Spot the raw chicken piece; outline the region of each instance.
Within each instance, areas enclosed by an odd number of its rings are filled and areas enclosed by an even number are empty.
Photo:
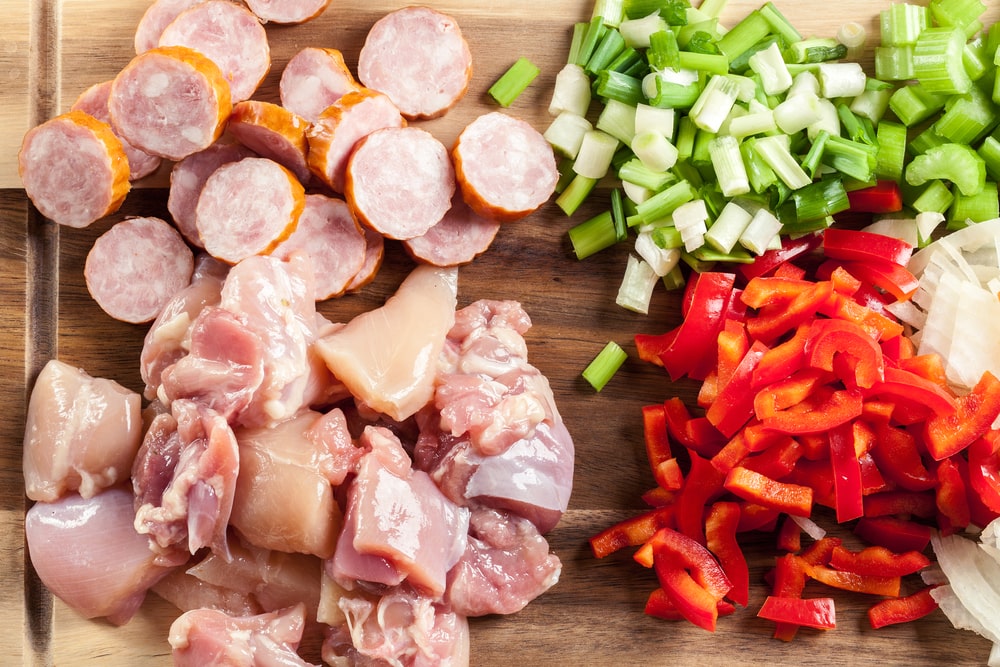
[[[515,515],[486,508],[480,508],[472,512],[468,545],[462,558],[449,573],[446,601],[455,612],[468,616],[515,613],[558,582],[562,564],[557,556],[549,553],[549,545],[530,521]]]
[[[175,667],[203,667],[207,665],[224,665],[232,667],[286,667],[310,665],[296,653],[305,627],[305,605],[300,604],[277,612],[270,612],[254,616],[234,617],[219,611],[204,609],[188,611],[177,618],[171,626],[168,640],[171,648]]]
[[[354,446],[343,413],[337,408],[325,415],[309,411],[270,427],[237,430],[236,434],[240,449],[240,473],[237,480],[234,506],[230,523],[248,541],[256,546],[280,551],[312,554],[324,559],[332,556],[342,522],[341,511],[335,499],[333,486],[342,483],[349,472],[354,470],[364,450]]]
[[[382,307],[357,316],[341,329],[316,341],[317,350],[335,376],[347,386],[356,399],[398,421],[402,421],[414,414],[432,399],[438,361],[446,335],[454,323],[457,294],[457,270],[421,266],[414,269]]]
[[[396,667],[461,667],[469,665],[469,630],[467,618],[450,610],[444,605],[403,585],[380,597],[341,597],[340,605],[347,618],[346,626],[331,628],[323,644],[323,660],[329,664],[336,664],[337,656],[346,656],[349,664],[387,664]]]
[[[184,567],[179,567],[155,584],[150,590],[183,611],[205,608],[224,612],[229,615],[238,616],[256,615],[264,611],[253,596],[236,591],[228,587],[208,583],[192,575]]]
[[[54,359],[49,361],[38,375],[29,400],[23,446],[23,470],[26,494],[31,500],[51,502],[70,492],[78,491],[83,498],[90,498],[105,488],[126,480],[142,438],[141,401],[140,396],[111,380],[92,377],[82,370]]]
[[[385,428],[368,427],[362,435],[361,444],[371,450],[361,460],[357,476],[350,485],[344,528],[333,559],[327,561],[328,573],[339,583],[350,590],[359,581],[393,585],[405,580],[417,589],[437,598],[445,591],[447,573],[465,551],[469,516],[469,510],[457,506],[444,497],[425,472],[411,469],[410,460],[396,437]]]
[[[210,554],[198,563],[187,570],[189,575],[207,585],[222,587],[247,596],[256,602],[261,611],[276,611],[301,602],[305,604],[307,619],[314,619],[320,599],[321,576],[323,567],[320,559],[309,555],[285,553],[261,548],[236,540],[230,544],[232,558],[229,562],[215,554]]]
[[[265,354],[264,345],[260,338],[244,324],[241,318],[218,306],[209,306],[202,310],[190,328],[188,345],[190,352],[162,371],[159,394],[166,405],[180,398],[189,399],[213,409],[230,423],[251,404],[265,377]]]
[[[73,493],[53,503],[40,502],[33,505],[25,515],[25,535],[32,563],[41,580],[52,593],[86,618],[107,617],[110,622],[120,625],[130,620],[141,604],[149,588],[180,562],[158,565],[155,554],[149,550],[147,539],[136,532],[132,524],[133,514],[132,494],[119,488],[112,488],[87,499]]]
[[[296,253],[286,261],[266,256],[251,256],[231,268],[222,292],[220,306],[237,316],[248,330],[254,333],[262,343],[264,377],[251,402],[235,419],[236,424],[250,427],[263,426],[289,418],[315,401],[317,397],[307,395],[307,389],[323,385],[312,376],[318,370],[328,372],[313,361],[310,349],[317,336],[318,321],[313,298],[312,265],[307,255]]]
[[[229,267],[204,253],[197,257],[190,285],[182,290],[170,300],[147,331],[140,357],[140,375],[145,384],[144,396],[151,400],[156,397],[162,371],[187,353],[187,339],[192,322],[205,307],[219,303],[222,286]]]
[[[435,404],[441,415],[440,429],[456,437],[468,434],[475,450],[482,455],[500,454],[521,438],[530,437],[535,427],[544,420],[554,423],[561,421],[547,379],[527,361],[527,345],[522,335],[532,326],[529,317],[517,302],[480,300],[458,311],[454,325],[449,333],[442,360],[446,369],[441,372],[435,395]]]
[[[574,444],[558,412],[548,381],[527,359],[527,350],[523,335],[530,326],[530,319],[517,302],[480,300],[458,311],[441,356],[441,371],[434,403],[436,410],[425,409],[417,416],[421,431],[414,452],[414,467],[428,471],[447,497],[457,504],[505,509],[531,520],[543,535],[554,527],[567,507],[572,488],[574,467]]]
[[[424,425],[415,453],[415,467],[427,470],[445,495],[455,503],[472,506],[482,506],[508,510],[531,520],[543,535],[554,528],[567,508],[573,484],[574,450],[572,439],[562,422],[553,425],[543,421],[530,437],[519,440],[501,455],[483,456],[475,452],[467,438],[456,439]]]
[[[192,554],[205,545],[225,558],[229,557],[226,531],[233,503],[239,460],[238,445],[231,429],[224,418],[214,411],[186,399],[178,399],[171,404],[171,412],[157,416],[149,428],[133,467],[132,476],[135,495],[135,527],[140,533],[149,535],[151,547],[162,553],[184,548]]]

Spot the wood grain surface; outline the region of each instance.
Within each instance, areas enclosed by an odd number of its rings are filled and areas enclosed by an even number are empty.
[[[577,448],[575,487],[568,513],[549,537],[564,566],[561,582],[519,614],[472,621],[472,665],[481,666],[522,665],[985,664],[990,645],[970,633],[955,631],[940,612],[912,624],[872,631],[864,615],[870,598],[836,594],[838,625],[829,632],[804,631],[790,644],[770,639],[770,624],[754,617],[767,589],[762,577],[773,561],[772,535],[748,536],[745,543],[751,567],[752,586],[750,607],[722,620],[716,633],[645,617],[641,609],[655,579],[623,554],[600,561],[591,558],[585,540],[597,531],[644,507],[639,495],[653,485],[642,443],[640,407],[678,394],[693,403],[695,385],[670,382],[661,370],[632,358],[599,395],[580,378],[580,371],[608,340],[615,340],[634,355],[633,334],[664,332],[680,321],[677,295],[657,293],[648,317],[622,310],[613,303],[628,249],[618,247],[580,263],[573,259],[565,231],[606,205],[598,196],[570,221],[552,203],[527,219],[503,227],[491,251],[460,272],[459,304],[482,298],[518,299],[535,323],[527,335],[531,361],[548,376]],[[5,0],[0,40],[0,380],[8,412],[0,424],[0,572],[0,663],[35,665],[170,665],[167,629],[177,611],[153,595],[132,623],[120,628],[82,619],[49,596],[33,577],[23,541],[24,496],[20,457],[25,401],[35,375],[48,358],[57,357],[139,391],[138,359],[144,328],[112,321],[90,300],[81,277],[90,243],[114,222],[127,215],[166,215],[166,169],[138,185],[119,213],[84,230],[60,229],[39,217],[26,200],[16,173],[16,152],[25,129],[68,108],[86,86],[111,78],[132,56],[132,31],[148,3],[144,0]],[[468,96],[445,118],[422,124],[448,145],[473,117],[493,108],[485,90],[519,55],[541,67],[541,75],[508,112],[545,129],[552,82],[565,57],[572,23],[590,18],[590,0],[440,0],[426,3],[455,16],[470,43],[476,67]],[[257,98],[276,101],[276,84],[285,61],[303,46],[340,48],[353,68],[368,28],[378,17],[402,5],[381,0],[334,0],[320,19],[295,27],[269,26],[273,67]],[[856,20],[877,36],[877,14],[889,0],[774,0],[804,34],[832,37],[843,20]],[[383,303],[414,264],[392,243],[377,281],[360,292],[322,305],[324,314],[340,321]],[[742,16],[761,2],[730,0],[725,19]],[[1000,16],[997,3],[990,0],[989,21]],[[812,583],[806,593],[829,594]],[[318,662],[314,643],[307,656]],[[833,516],[820,515],[829,527]]]

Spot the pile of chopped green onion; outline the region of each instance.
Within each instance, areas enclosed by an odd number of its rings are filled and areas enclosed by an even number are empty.
[[[1000,216],[996,179],[1000,176],[1000,24],[986,28],[980,20],[986,9],[982,0],[930,0],[929,5],[898,3],[881,12],[874,77],[851,59],[864,47],[864,29],[856,23],[843,24],[832,38],[803,37],[770,1],[729,27],[719,20],[726,0],[705,0],[695,9],[685,0],[596,0],[591,21],[575,24],[567,63],[557,76],[549,111],[553,118],[544,135],[561,158],[557,205],[571,217],[600,182],[612,184],[609,209],[572,227],[568,234],[579,259],[630,239],[634,244],[616,302],[624,308],[645,314],[657,283],[674,290],[684,284],[682,264],[701,272],[720,262],[748,262],[789,237],[825,229],[849,206],[848,193],[888,179],[900,183],[905,210],[890,215],[915,222],[918,214],[932,212],[952,229]],[[919,242],[928,242],[931,230],[922,224]]]

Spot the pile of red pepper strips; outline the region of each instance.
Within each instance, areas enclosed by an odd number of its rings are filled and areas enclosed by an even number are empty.
[[[987,372],[969,394],[957,396],[946,382],[943,361],[938,355],[919,355],[885,305],[911,297],[919,283],[906,267],[913,248],[902,241],[861,231],[834,228],[787,242],[733,273],[705,272],[691,277],[683,299],[681,325],[663,335],[636,335],[635,342],[641,359],[663,366],[673,381],[686,377],[702,382],[697,401],[705,414],[696,417],[678,397],[643,408],[645,446],[657,486],[642,497],[653,509],[606,529],[590,539],[597,558],[635,546],[634,560],[655,571],[660,586],[648,598],[645,613],[664,619],[684,619],[713,632],[719,617],[749,604],[749,571],[737,535],[749,530],[776,530],[779,555],[766,580],[771,589],[757,615],[775,622],[774,637],[790,642],[800,626],[831,630],[836,624],[832,597],[803,598],[807,580],[878,597],[867,613],[873,628],[918,619],[937,608],[928,585],[900,598],[902,578],[920,571],[932,561],[924,555],[933,529],[948,534],[973,525],[982,527],[1000,514],[1000,435],[990,427],[1000,413],[1000,380]],[[791,517],[810,517],[816,505],[832,508],[839,524],[852,522],[854,534],[871,546],[849,551],[838,537],[825,536],[803,548],[800,524]],[[808,272],[794,262],[813,255],[821,245],[825,260]]]

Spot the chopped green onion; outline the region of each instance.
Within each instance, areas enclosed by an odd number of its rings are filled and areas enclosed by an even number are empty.
[[[611,136],[626,145],[630,144],[635,134],[635,120],[636,106],[614,99],[608,99],[597,120],[595,127],[599,130]]]
[[[651,34],[649,38],[650,44],[646,52],[647,59],[649,66],[655,70],[661,70],[667,68],[680,68],[679,57],[680,52],[676,35],[671,29],[665,29]]]
[[[671,25],[683,25],[687,19],[687,9],[691,6],[687,0],[624,0],[625,15],[629,18],[646,16],[652,13],[658,13]]]
[[[730,67],[730,63],[727,57],[721,54],[705,53],[698,53],[690,51],[680,51],[678,61],[679,67],[683,69],[692,69],[713,74],[722,75],[728,73]]]
[[[887,89],[880,89],[878,90],[866,90],[852,100],[849,107],[854,114],[868,119],[873,123],[877,124],[882,118],[888,109],[891,96],[893,90]]]
[[[850,208],[850,203],[842,180],[838,178],[827,178],[815,182],[792,192],[790,199],[794,205],[796,217],[800,223],[819,219],[834,215]],[[830,137],[831,141],[839,137]]]
[[[715,18],[719,17],[727,4],[728,0],[703,0],[699,7],[700,11],[709,16]]]
[[[627,354],[615,341],[609,341],[602,350],[588,365],[582,373],[582,377],[597,391],[601,391],[617,372],[627,359]]]
[[[786,99],[801,94],[806,94],[818,97],[820,93],[819,82],[814,73],[810,70],[804,70],[793,76],[793,81],[792,85],[786,93]]]
[[[631,148],[640,161],[653,171],[665,171],[673,167],[678,157],[678,150],[661,133],[654,131],[648,131],[636,134],[631,143]]]
[[[729,253],[737,243],[752,220],[753,214],[731,200],[724,207],[705,235],[705,241],[720,252]]]
[[[913,158],[906,168],[905,175],[906,181],[911,185],[920,185],[932,179],[942,179],[949,180],[957,186],[962,194],[969,196],[977,194],[984,187],[986,176],[985,162],[972,148],[961,144],[947,143],[942,145],[933,147],[924,153]]]
[[[802,40],[802,36],[800,33],[770,0],[768,0],[759,10],[760,14],[764,17],[773,32],[779,35],[786,41],[790,43]]]
[[[683,161],[689,159],[693,153],[694,143],[698,130],[690,116],[685,115],[679,120],[678,127],[677,138],[674,143],[678,150],[679,155],[678,160]]]
[[[637,157],[622,164],[618,171],[618,176],[622,181],[635,184],[654,192],[658,192],[677,179],[673,174],[667,171],[655,171],[644,164],[638,157]]]
[[[696,192],[687,180],[682,180],[671,185],[640,204],[638,204],[636,213],[628,219],[629,226],[644,225],[665,218],[673,213],[679,206],[694,199]]]
[[[626,309],[642,314],[647,314],[652,294],[659,277],[646,262],[630,254],[628,258],[626,267],[616,300],[616,304]]]
[[[829,136],[824,151],[824,161],[838,171],[857,180],[867,182],[873,179],[877,161],[877,147],[873,145],[850,140],[839,136]]]
[[[681,252],[678,246],[669,248],[660,246],[654,236],[654,230],[640,231],[636,237],[635,250],[650,267],[657,276],[662,277],[669,273],[679,263]]]
[[[642,90],[642,80],[635,77],[612,70],[605,69],[597,73],[597,79],[594,92],[600,97],[606,100],[616,100],[633,106],[646,100]]]
[[[623,0],[595,0],[594,6],[592,14],[592,18],[600,18],[606,27],[613,28],[617,28],[625,17],[624,6]]]
[[[578,22],[573,25],[570,47],[567,56],[566,64],[573,64],[579,66],[577,63],[582,58],[581,53],[590,26],[590,22]]]
[[[837,63],[820,63],[817,72],[822,96],[827,98],[854,97],[865,91],[867,76],[859,63],[853,62],[841,62]]]
[[[822,112],[820,106],[820,98],[808,93],[803,93],[788,97],[774,108],[773,114],[776,125],[783,132],[787,134],[794,134],[822,119]]]
[[[595,15],[587,25],[584,30],[578,47],[571,62],[581,67],[585,67],[601,39],[609,29],[604,25],[601,17]]]
[[[668,140],[673,140],[675,134],[676,118],[676,113],[674,109],[665,109],[641,103],[635,109],[635,129],[637,133],[652,131],[660,133]]]
[[[600,130],[595,129],[585,133],[573,167],[575,173],[584,177],[597,180],[603,178],[607,173],[615,152],[618,147],[619,140]]]
[[[856,21],[849,21],[842,24],[839,28],[837,34],[837,40],[846,47],[847,51],[845,57],[851,60],[857,60],[863,52],[867,37],[867,33],[865,27]]]
[[[653,72],[643,78],[643,93],[650,105],[660,108],[668,108],[685,109],[689,108],[694,104],[704,87],[701,81],[701,75],[693,70],[676,70],[668,69],[657,72]]]
[[[640,18],[629,18],[621,22],[619,29],[627,46],[638,49],[647,49],[650,45],[650,36],[669,27],[666,21],[655,11]]]
[[[609,67],[610,63],[626,48],[625,41],[620,32],[614,29],[610,29],[605,31],[603,36],[594,49],[584,68],[589,74],[595,74]]]
[[[586,119],[571,112],[566,111],[559,114],[544,132],[543,136],[558,154],[571,158],[575,158],[579,151],[585,133],[593,129],[591,123]]]
[[[589,77],[581,66],[570,63],[562,68],[556,77],[551,101],[548,109],[549,115],[556,116],[565,111],[571,112],[579,116],[586,116],[591,100],[591,85]]]
[[[685,250],[689,253],[705,244],[705,235],[707,231],[707,224],[709,216],[704,199],[696,199],[679,205],[672,213],[674,225],[680,233],[684,244]]]
[[[753,10],[735,25],[717,42],[718,50],[732,61],[750,49],[756,44],[770,35],[772,28],[768,21],[759,10]]]
[[[832,134],[824,129],[819,131],[813,140],[809,149],[802,162],[802,167],[811,178],[816,178],[821,166],[826,144]]]
[[[559,176],[555,188],[555,193],[560,194],[568,187],[570,183],[576,176],[572,169],[573,159],[565,158],[558,162],[557,169]]]
[[[777,128],[774,112],[765,107],[763,109],[751,112],[736,118],[731,118],[728,125],[728,134],[738,139],[757,134],[764,134],[774,132]]]
[[[838,60],[846,57],[848,49],[845,45],[832,38],[808,38],[794,43],[789,47],[787,59],[792,63],[799,64],[815,64]]]
[[[611,211],[613,226],[615,231],[616,239],[619,242],[626,240],[628,233],[625,210],[625,202],[623,201],[622,190],[618,188],[614,188],[611,193]]]
[[[759,255],[764,253],[770,246],[773,240],[777,238],[782,228],[782,223],[772,212],[765,208],[760,208],[754,214],[750,222],[744,230],[739,239],[739,243],[753,253]]]
[[[781,136],[768,136],[757,139],[754,148],[764,161],[775,173],[787,187],[793,190],[804,187],[812,181],[790,152],[786,143],[782,141]]]
[[[585,221],[570,228],[567,233],[577,259],[582,260],[616,244],[618,240],[613,221],[611,211],[604,211]]]
[[[509,107],[514,101],[538,75],[541,70],[525,57],[521,57],[489,88],[488,93],[503,107]]]
[[[966,41],[965,34],[961,28],[933,27],[921,32],[915,44],[913,58],[914,76],[929,92],[945,94],[967,94],[973,84],[964,67],[963,54]]]
[[[691,255],[701,262],[710,263],[724,262],[727,263],[748,264],[754,262],[754,257],[743,248],[738,246],[733,248],[730,252],[726,253],[721,252],[706,244],[692,251]]]
[[[576,174],[556,200],[557,206],[568,216],[572,216],[579,207],[586,199],[596,185],[598,179],[590,178]]]
[[[738,86],[726,76],[712,76],[690,110],[689,115],[696,127],[716,134],[736,101],[739,90]]]
[[[764,92],[768,95],[777,95],[786,91],[791,87],[793,80],[785,63],[781,52],[776,43],[771,45],[767,48],[756,52],[749,60],[749,67],[760,76],[761,82]]]
[[[721,191],[724,196],[729,197],[749,193],[751,189],[746,169],[741,156],[738,140],[732,136],[727,135],[715,137],[711,140],[708,147],[710,159]]]
[[[807,128],[807,136],[810,140],[815,141],[815,137],[822,131],[826,131],[830,134],[836,136],[841,134],[841,122],[837,107],[833,102],[824,98],[819,98],[818,103],[819,119],[811,124]]]

